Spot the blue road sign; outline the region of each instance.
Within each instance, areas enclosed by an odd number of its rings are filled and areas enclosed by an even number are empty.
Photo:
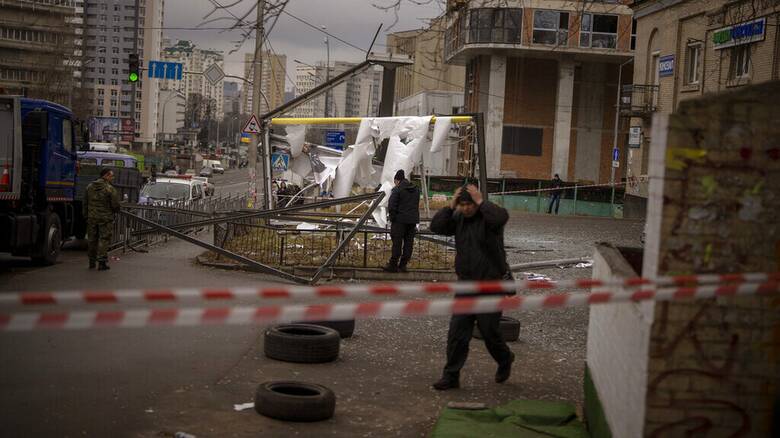
[[[272,170],[275,172],[283,172],[288,169],[289,161],[289,155],[284,153],[272,153],[271,160]]]
[[[619,161],[619,149],[617,148],[613,148],[612,156],[612,160],[615,161]]]
[[[174,62],[150,61],[148,64],[148,78],[168,79],[181,80],[183,75],[183,64]]]
[[[343,150],[345,143],[345,131],[341,130],[326,130],[326,146],[335,148]]]

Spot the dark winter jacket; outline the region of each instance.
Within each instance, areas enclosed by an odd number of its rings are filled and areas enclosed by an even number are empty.
[[[560,196],[563,192],[563,183],[561,179],[557,177],[556,177],[552,179],[552,188],[558,189],[556,190],[552,190],[551,193],[555,195],[559,195]]]
[[[89,184],[86,190],[82,207],[84,216],[90,221],[101,223],[106,222],[111,222],[114,218],[114,214],[120,210],[120,204],[118,191],[112,185],[102,178],[101,177]]]
[[[389,217],[391,222],[405,224],[416,224],[420,222],[419,207],[420,189],[405,179],[392,189],[388,204]]]
[[[509,218],[507,210],[488,201],[483,201],[475,215],[468,218],[448,207],[439,210],[431,221],[430,230],[438,235],[455,236],[456,249],[455,266],[456,274],[460,280],[500,280],[508,269],[503,237],[503,229]]]

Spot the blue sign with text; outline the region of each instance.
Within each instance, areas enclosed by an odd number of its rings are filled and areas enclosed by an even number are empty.
[[[148,77],[151,78],[166,79],[181,80],[183,73],[183,64],[174,62],[150,61],[148,67]]]
[[[327,130],[326,133],[326,146],[331,147],[338,149],[343,150],[345,143],[345,131],[341,130]]]
[[[674,69],[675,59],[674,55],[668,55],[660,58],[658,67],[659,69],[659,77],[672,76],[674,73]]]

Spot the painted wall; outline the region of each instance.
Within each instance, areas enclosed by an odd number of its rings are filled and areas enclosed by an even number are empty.
[[[616,437],[642,437],[645,415],[645,404],[648,362],[647,353],[650,341],[650,330],[652,322],[652,303],[626,303],[594,306],[590,307],[587,348],[587,367],[612,435]],[[628,263],[617,249],[609,245],[601,244],[596,247],[594,257],[593,278],[604,280],[635,277],[639,275]],[[586,399],[586,405],[593,402]]]
[[[780,113],[776,110],[780,92],[780,83],[769,83],[732,92],[683,102],[674,115],[656,117],[650,159],[651,178],[644,276],[698,273],[773,272],[780,269],[780,149]],[[703,436],[770,436],[770,424],[780,396],[780,301],[777,297],[746,296],[723,296],[716,299],[659,303],[655,309],[649,353],[649,374],[646,403],[645,434],[649,436],[683,436],[694,429]]]

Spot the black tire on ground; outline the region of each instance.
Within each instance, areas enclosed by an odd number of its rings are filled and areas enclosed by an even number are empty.
[[[501,333],[502,337],[505,342],[511,342],[519,340],[520,323],[517,319],[510,317],[502,316],[500,321],[499,330]],[[475,324],[474,330],[472,336],[477,339],[483,339],[482,335],[477,324]]]
[[[292,381],[272,381],[260,384],[256,390],[255,401],[255,409],[257,413],[275,419],[287,421],[310,422],[326,420],[332,417],[335,411],[335,405],[336,401],[334,392],[325,386],[308,383]]]
[[[340,346],[340,337],[338,332],[330,328],[308,324],[283,324],[270,327],[265,331],[264,348],[265,355],[270,358],[282,361],[300,363],[321,363],[333,361],[338,358]]]
[[[62,243],[62,236],[61,223],[59,217],[56,213],[50,212],[46,215],[46,220],[40,236],[40,240],[32,257],[34,263],[42,265],[53,265],[57,261]]]
[[[348,338],[352,336],[354,332],[355,328],[355,320],[335,321],[322,321],[306,322],[306,324],[316,325],[330,328],[336,330],[339,334],[341,338]]]

